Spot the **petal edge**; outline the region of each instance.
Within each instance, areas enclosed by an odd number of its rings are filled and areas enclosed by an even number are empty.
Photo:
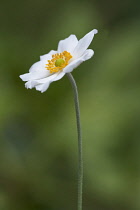
[[[78,57],[82,56],[85,51],[89,46],[91,43],[95,33],[96,34],[99,32],[95,29],[93,30],[87,34],[82,38],[80,39],[76,47],[75,48],[73,53],[75,58],[80,58]]]

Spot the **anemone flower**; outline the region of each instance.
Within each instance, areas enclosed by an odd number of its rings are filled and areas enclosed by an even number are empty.
[[[70,73],[71,72],[83,62],[89,59],[93,56],[94,52],[92,49],[87,49],[92,41],[92,40],[94,36],[98,31],[94,29],[83,37],[83,38],[78,41],[77,37],[75,35],[71,35],[67,38],[59,42],[57,51],[52,50],[47,54],[40,56],[40,61],[37,62],[31,66],[28,73],[21,75],[20,76],[21,79],[26,82],[24,86],[28,89],[37,88],[35,89],[42,92],[42,93],[48,89],[49,85],[53,82],[61,79],[66,73]]]

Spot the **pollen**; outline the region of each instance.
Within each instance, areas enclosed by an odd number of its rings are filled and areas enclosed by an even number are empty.
[[[65,51],[64,51],[61,53],[53,54],[52,57],[52,59],[47,61],[49,62],[47,63],[45,68],[51,72],[49,73],[55,73],[60,71],[68,65],[70,60],[72,57],[72,56],[69,52]]]

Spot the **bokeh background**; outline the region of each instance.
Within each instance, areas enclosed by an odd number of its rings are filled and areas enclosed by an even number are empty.
[[[51,84],[47,92],[42,94],[34,89],[28,90],[24,88],[24,83],[20,80],[19,75],[26,73],[32,64],[39,60],[39,56],[45,54],[53,49],[57,49],[58,41],[76,33],[78,40],[91,30],[95,28],[99,30],[90,47],[95,51],[94,57],[84,63],[74,70],[73,75],[76,79],[79,91],[83,137],[84,165],[84,181],[83,210],[140,210],[140,61],[139,57],[140,53],[139,39],[140,35],[140,20],[139,15],[140,1],[136,0],[131,1],[75,0],[68,1],[60,0],[26,0],[22,1],[12,0],[1,0],[0,9],[0,210],[76,210],[77,204],[77,139],[73,98],[71,87],[67,77]]]

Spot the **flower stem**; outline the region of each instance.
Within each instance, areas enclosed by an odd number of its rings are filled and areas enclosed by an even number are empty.
[[[82,139],[81,128],[80,115],[79,100],[78,95],[78,91],[76,83],[71,73],[68,73],[66,74],[71,83],[73,89],[74,95],[74,99],[76,115],[77,126],[78,140],[78,210],[82,210],[82,193],[83,177],[83,165],[82,144]]]

